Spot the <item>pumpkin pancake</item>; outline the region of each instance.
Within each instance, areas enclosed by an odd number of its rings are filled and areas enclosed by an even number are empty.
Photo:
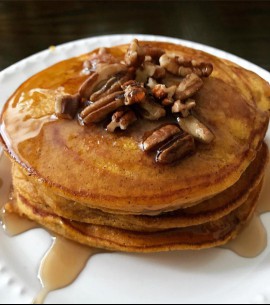
[[[249,195],[245,203],[225,217],[216,221],[206,223],[201,225],[155,232],[138,232],[105,226],[93,225],[69,220],[56,215],[49,207],[45,208],[37,207],[20,195],[16,195],[16,204],[7,205],[7,211],[17,213],[24,215],[33,220],[57,234],[80,243],[92,247],[105,249],[114,251],[133,252],[154,252],[178,250],[198,250],[223,245],[235,237],[242,227],[246,224],[253,214],[262,184],[261,182]]]
[[[62,197],[60,197],[50,192],[41,184],[36,182],[35,177],[28,176],[26,171],[21,169],[15,162],[12,171],[13,181],[13,187],[16,193],[20,195],[36,207],[40,209],[45,209],[49,206],[49,211],[69,220],[78,221],[95,225],[101,225],[135,231],[157,231],[197,225],[211,221],[212,222],[221,218],[227,215],[244,203],[250,195],[258,186],[262,180],[268,159],[268,147],[263,144],[255,159],[244,173],[236,184],[219,194],[194,206],[184,209],[177,210],[169,213],[164,213],[156,216],[138,215],[123,215],[106,213],[96,209],[92,209],[77,202],[70,201]]]
[[[22,167],[41,185],[50,193],[93,209],[101,210],[107,213],[155,215],[188,207],[204,201],[232,187],[240,178],[255,158],[260,148],[268,126],[270,101],[270,89],[268,84],[258,76],[231,63],[200,51],[173,44],[153,42],[141,42],[142,47],[163,49],[167,53],[213,64],[213,73],[207,78],[203,78],[203,87],[195,94],[196,106],[192,111],[193,115],[213,133],[214,139],[210,144],[197,143],[195,152],[187,158],[179,162],[168,165],[157,164],[153,160],[153,156],[142,151],[140,144],[145,132],[152,130],[163,124],[164,120],[154,121],[141,120],[135,123],[125,132],[108,133],[101,124],[91,124],[81,127],[76,120],[64,120],[55,118],[55,100],[58,95],[75,94],[89,75],[83,74],[83,63],[96,52],[61,62],[37,74],[24,83],[7,102],[1,118],[1,136],[7,152]],[[128,46],[118,46],[106,50],[115,65],[123,60]]]

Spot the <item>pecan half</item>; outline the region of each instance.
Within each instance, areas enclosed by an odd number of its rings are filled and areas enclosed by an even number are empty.
[[[179,58],[178,57],[178,61],[180,65],[179,71],[179,75],[184,76],[185,76],[190,73],[189,70],[191,70],[191,72],[196,74],[201,77],[209,77],[211,74],[213,70],[213,66],[211,63],[199,62],[195,61],[197,60],[187,60]]]
[[[139,104],[139,109],[141,114],[145,119],[152,120],[157,120],[166,115],[166,110],[160,105],[156,103],[151,99],[149,97],[147,98]]]
[[[123,76],[119,75],[118,76],[114,76],[107,81],[103,87],[99,90],[93,93],[90,97],[90,101],[93,102],[94,102],[103,97],[110,94],[118,91],[122,89],[121,88],[122,84],[123,84],[132,78],[131,74],[129,73],[127,73],[127,74]]]
[[[95,92],[90,96],[90,100],[91,102],[95,102],[96,101],[102,97],[104,93],[109,94],[114,92],[117,91],[121,90],[121,85],[118,84],[118,78],[115,76],[114,76],[108,80],[102,88]],[[109,93],[108,90],[111,90],[111,88],[116,88],[116,90]]]
[[[96,68],[102,64],[110,64],[119,63],[119,59],[113,56],[107,49],[102,47],[102,48],[99,49],[97,53],[92,54],[88,59],[84,61],[83,65],[84,69],[85,70],[89,72],[97,70],[98,69]]]
[[[184,103],[179,100],[175,101],[173,106],[172,109],[172,113],[181,113],[183,117],[187,117],[189,115],[189,111],[195,107],[196,107],[196,103],[195,100],[191,99],[187,99]]]
[[[146,95],[146,89],[144,88],[144,84],[133,80],[130,80],[122,85],[122,89],[124,90],[125,101],[125,105],[130,105],[138,103],[140,103],[145,99]]]
[[[153,60],[158,60],[161,55],[165,53],[164,52],[163,50],[159,48],[147,46],[141,46],[136,38],[130,44],[127,51],[125,55],[125,63],[129,66],[139,67],[143,62],[146,56],[150,56]]]
[[[194,73],[187,75],[183,80],[178,86],[176,89],[175,95],[175,99],[178,100],[184,100],[190,97],[196,93],[203,85],[203,82],[201,78],[199,77]]]
[[[114,132],[116,128],[120,128],[121,130],[125,130],[132,124],[137,120],[137,118],[135,114],[132,110],[126,109],[128,110],[120,110],[114,113],[112,117],[112,121],[108,124],[107,129],[110,132]]]
[[[69,95],[57,96],[55,102],[55,113],[58,118],[67,119],[68,119],[72,120],[75,116],[77,113],[79,107],[80,99],[80,95],[78,94],[74,94],[76,95]]]
[[[123,72],[127,72],[127,67],[124,65],[117,63],[115,64],[105,64],[100,67],[97,71],[90,75],[88,79],[82,84],[79,90],[81,97],[88,99],[92,94],[94,91],[99,89],[99,87],[103,86],[105,82],[113,76],[114,76],[119,73]]]
[[[172,124],[168,124],[168,125],[161,126],[161,127],[147,134],[145,138],[142,143],[142,147],[144,151],[150,151],[155,149],[163,143],[163,142],[168,140],[175,135],[181,132],[180,128],[177,126]]]
[[[119,91],[102,98],[96,102],[91,104],[82,111],[80,116],[84,124],[95,123],[101,122],[102,120],[106,118],[106,116],[120,107],[124,105],[124,98],[123,91]]]
[[[158,151],[156,157],[156,162],[163,164],[168,164],[179,160],[182,159],[192,153],[195,149],[195,145],[194,138],[190,135],[185,133],[181,133],[183,134],[177,135],[171,140],[162,146]]]
[[[211,143],[214,139],[214,134],[202,123],[196,118],[194,116],[190,115],[189,117],[183,118],[178,117],[178,122],[181,128],[185,131],[193,136],[194,138],[203,143],[207,143],[207,144]]]

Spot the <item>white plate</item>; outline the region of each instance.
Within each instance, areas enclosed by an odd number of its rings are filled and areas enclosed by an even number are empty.
[[[270,303],[270,246],[261,255],[253,259],[244,259],[227,250],[219,249],[214,249],[197,252],[177,252],[147,255],[127,254],[102,254],[94,256],[76,281],[70,286],[64,289],[53,292],[47,298],[46,303],[67,303],[71,304],[86,303],[205,303]],[[30,303],[40,289],[37,273],[40,260],[48,248],[51,242],[49,234],[39,228],[10,239],[0,229],[0,303],[19,304]],[[244,67],[257,73],[270,82],[270,74],[266,71],[255,65],[228,53],[203,45],[187,41],[165,37],[144,35],[113,35],[96,37],[77,41],[58,46],[55,50],[49,49],[28,58],[0,72],[0,81],[1,95],[0,110],[8,98],[20,84],[32,75],[61,60],[84,53],[101,46],[110,46],[130,42],[134,37],[144,40],[157,40],[177,43],[202,50],[235,62]],[[270,213],[262,217],[270,237]],[[260,200],[270,200],[265,187]],[[267,142],[270,143],[270,132],[267,136]]]

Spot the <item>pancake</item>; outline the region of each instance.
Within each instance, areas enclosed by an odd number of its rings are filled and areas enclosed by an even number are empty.
[[[1,117],[1,138],[7,154],[12,160],[13,201],[6,205],[6,211],[24,216],[38,223],[54,233],[88,246],[115,251],[132,252],[154,252],[176,250],[198,250],[222,245],[234,238],[254,214],[268,159],[268,149],[264,140],[269,121],[270,99],[270,85],[257,75],[230,62],[200,51],[172,44],[155,42],[139,42],[135,40],[129,46],[125,45],[99,50],[61,62],[37,74],[24,83],[7,102]]]
[[[110,227],[87,224],[80,222],[71,221],[49,212],[49,208],[43,210],[37,207],[20,195],[16,196],[15,204],[9,205],[7,211],[17,213],[24,215],[57,234],[91,247],[100,248],[114,251],[131,252],[140,252],[145,253],[178,250],[198,250],[222,245],[234,238],[248,221],[253,214],[262,184],[261,182],[250,194],[245,203],[225,217],[219,220],[201,225],[184,228],[159,231],[157,232],[138,232]]]
[[[218,220],[227,215],[243,204],[262,180],[268,159],[268,147],[263,144],[255,159],[241,177],[237,183],[221,193],[192,207],[181,209],[176,211],[155,216],[135,215],[123,215],[106,213],[96,209],[92,209],[77,202],[70,201],[49,192],[43,184],[37,183],[33,177],[27,175],[27,172],[22,170],[18,165],[14,163],[12,171],[13,181],[13,187],[16,193],[22,196],[34,206],[44,210],[48,207],[48,211],[67,219],[97,225],[101,225],[135,231],[155,231],[185,227],[197,225],[212,221]]]
[[[195,97],[197,105],[194,111],[196,117],[213,131],[215,138],[209,145],[197,144],[196,152],[182,162],[166,166],[154,163],[152,157],[142,151],[139,146],[142,137],[147,130],[153,129],[162,123],[141,121],[132,125],[126,133],[107,133],[100,125],[80,126],[76,121],[58,120],[53,116],[55,97],[62,92],[73,94],[77,92],[81,84],[88,77],[82,74],[82,64],[91,54],[85,55],[56,64],[31,78],[20,87],[6,104],[1,120],[1,136],[8,154],[38,182],[46,188],[47,192],[92,209],[97,209],[111,214],[155,215],[196,205],[226,190],[235,184],[255,158],[265,136],[269,121],[270,93],[269,85],[258,76],[234,64],[205,53],[174,44],[151,42],[142,42],[142,45],[149,44],[153,47],[160,47],[166,51],[203,61],[212,63],[214,67],[212,75],[203,81],[204,85]],[[119,61],[122,60],[128,46],[118,46],[107,50]]]

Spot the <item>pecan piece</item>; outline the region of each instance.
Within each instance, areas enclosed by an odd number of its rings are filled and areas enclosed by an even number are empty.
[[[163,67],[169,72],[175,75],[178,75],[184,77],[188,75],[189,74],[194,73],[197,75],[201,77],[209,77],[213,70],[213,66],[211,63],[199,62],[198,62],[194,60],[188,60],[182,57],[176,56],[173,57],[166,54],[165,54],[160,57],[160,66]]]
[[[128,109],[129,110],[120,110],[116,112],[113,114],[111,123],[108,124],[107,129],[110,132],[114,132],[117,127],[118,129],[118,126],[121,130],[125,130],[138,119],[133,111]]]
[[[184,103],[179,100],[175,101],[173,106],[172,109],[172,113],[181,113],[183,117],[187,117],[189,115],[189,111],[195,107],[196,107],[196,103],[195,100],[191,99],[189,99],[184,102],[186,103]]]
[[[191,135],[184,133],[177,135],[171,140],[162,146],[158,151],[156,157],[156,162],[159,163],[164,164],[168,164],[179,160],[182,159],[192,153],[195,149],[195,144],[194,139]]]
[[[136,80],[142,82],[146,82],[149,77],[151,77],[155,79],[159,79],[165,77],[166,73],[166,70],[158,65],[155,64],[149,61],[145,61],[142,66],[141,68],[137,69],[136,74]]]
[[[55,113],[58,118],[69,119],[73,119],[77,113],[79,107],[80,99],[80,95],[78,94],[74,94],[76,95],[70,95],[58,96],[56,97],[55,106]]]
[[[148,46],[141,46],[136,38],[130,44],[127,51],[125,55],[125,63],[129,66],[139,67],[143,62],[146,56],[150,56],[153,60],[158,60],[162,54],[164,54],[163,50],[159,48]]]
[[[176,59],[176,57],[172,57],[167,54],[163,54],[160,58],[159,60],[160,66],[164,68],[169,72],[175,75],[178,75],[179,65]]]
[[[203,143],[207,143],[207,144],[211,143],[214,139],[214,134],[202,123],[196,118],[194,116],[190,115],[189,117],[183,118],[178,117],[178,122],[181,128],[185,131],[193,136],[194,138]]]
[[[124,65],[120,64],[116,63],[118,64],[105,64],[100,67],[97,71],[90,75],[88,79],[82,84],[79,90],[81,97],[88,99],[92,94],[95,90],[97,90],[100,86],[104,85],[104,81],[105,82],[113,76],[119,73],[127,71],[127,67]]]
[[[190,97],[196,93],[203,85],[203,82],[201,78],[199,77],[194,73],[187,75],[182,81],[177,88],[175,94],[175,98],[178,100],[184,100]]]
[[[167,98],[172,101],[171,102],[172,104],[173,100],[172,98],[175,93],[176,89],[176,86],[171,86],[168,88],[163,84],[156,84],[152,89],[152,93],[154,96],[156,98],[160,100]]]
[[[138,103],[140,103],[145,99],[146,95],[146,89],[144,88],[144,84],[133,80],[130,80],[122,85],[122,89],[124,90],[125,101],[125,105],[130,105]]]
[[[165,106],[169,106],[173,105],[174,101],[172,98],[169,98],[167,97],[162,100],[162,105]]]
[[[145,137],[145,138],[142,143],[142,147],[144,151],[150,151],[157,148],[159,146],[165,141],[169,140],[172,137],[182,131],[180,129],[178,126],[172,124],[168,124],[168,125],[161,126],[161,127],[153,131]]]
[[[140,110],[139,108],[141,114],[145,119],[152,120],[157,120],[166,115],[166,110],[160,105],[156,103],[148,97],[148,98],[143,101],[139,104],[140,108]]]
[[[147,84],[147,88],[148,86],[151,90],[152,89],[158,84],[156,80],[150,77],[148,80]]]
[[[167,97],[168,94],[166,89],[167,89],[165,85],[161,84],[158,84],[153,87],[152,92],[153,96],[158,99],[161,100]]]
[[[114,111],[120,107],[124,105],[124,98],[123,91],[118,91],[102,98],[96,102],[91,104],[82,111],[80,116],[84,124],[95,123],[97,123],[105,119],[108,114]]]

